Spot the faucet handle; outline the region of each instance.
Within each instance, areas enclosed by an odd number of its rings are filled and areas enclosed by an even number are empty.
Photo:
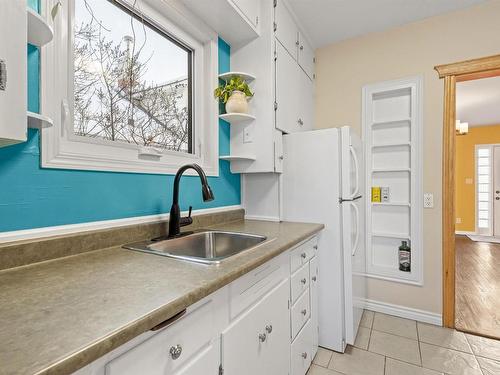
[[[193,223],[193,220],[191,216],[192,212],[192,206],[190,206],[189,209],[188,215],[189,216],[180,218],[180,219],[179,223],[181,227],[189,225]]]

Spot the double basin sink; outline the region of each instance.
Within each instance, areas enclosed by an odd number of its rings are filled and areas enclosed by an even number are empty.
[[[267,237],[259,235],[215,230],[199,230],[175,238],[169,239],[146,241],[125,245],[124,248],[188,261],[207,264],[217,264],[225,259],[249,249],[253,248],[266,241]]]

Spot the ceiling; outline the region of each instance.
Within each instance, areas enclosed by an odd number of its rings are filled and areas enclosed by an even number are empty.
[[[316,49],[325,45],[368,33],[380,31],[429,17],[467,7],[487,1],[488,0],[287,0],[311,40],[311,42]]]
[[[495,77],[457,83],[457,92],[456,101],[457,111],[456,118],[462,122],[468,122],[470,126],[478,126],[495,125],[500,124],[500,77]]]

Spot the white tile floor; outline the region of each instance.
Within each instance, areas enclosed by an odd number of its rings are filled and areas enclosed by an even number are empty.
[[[365,311],[354,347],[349,346],[344,354],[334,352],[320,348],[307,375],[444,375],[500,375],[500,341],[466,334],[453,330],[374,312]]]

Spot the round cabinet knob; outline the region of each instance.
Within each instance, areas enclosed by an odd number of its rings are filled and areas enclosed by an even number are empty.
[[[279,155],[279,160],[283,160],[284,158],[284,157],[282,154],[280,157]]]
[[[303,316],[304,314],[304,317],[307,313],[307,310],[305,309],[304,308],[301,312]]]
[[[308,356],[306,352],[303,352],[305,353],[301,353],[303,354],[301,355],[303,359],[307,359]]]
[[[305,252],[301,254],[301,256],[304,260],[307,256],[307,255]]]
[[[304,48],[304,46],[302,44],[300,47],[300,50],[303,50]]]
[[[267,335],[265,333],[261,333],[260,335],[259,333],[259,341],[261,342],[265,342],[267,338]]]
[[[315,276],[313,276],[312,279],[312,281],[316,282],[317,281],[317,277]]]
[[[265,331],[266,330],[268,334],[271,334],[273,329],[272,325],[268,325],[265,327]]]
[[[304,123],[302,119],[300,117],[298,120],[298,124],[302,126]]]
[[[301,283],[305,285],[307,281],[306,278],[303,278],[301,281]]]
[[[314,245],[313,247],[316,251],[318,249],[318,245]]]
[[[182,352],[182,347],[179,345],[174,345],[176,346],[172,346],[169,351],[170,354],[172,359],[175,360],[179,358]]]
[[[500,197],[497,197],[494,199],[499,200],[500,200]]]
[[[500,194],[500,190],[496,190],[496,194]]]

